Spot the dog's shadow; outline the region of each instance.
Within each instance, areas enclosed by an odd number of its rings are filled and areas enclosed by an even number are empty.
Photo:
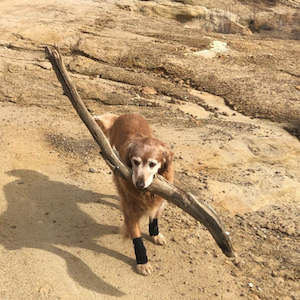
[[[18,179],[4,186],[4,192],[7,202],[7,209],[0,217],[0,243],[7,249],[19,249],[23,247],[46,250],[63,258],[66,262],[69,275],[78,283],[86,288],[102,294],[108,294],[117,297],[124,296],[123,292],[102,280],[78,257],[67,251],[68,247],[79,247],[107,255],[133,265],[135,260],[116,251],[97,244],[93,239],[118,232],[118,227],[100,224],[79,208],[78,203],[85,203],[96,202],[111,206],[118,206],[118,202],[115,196],[96,194],[90,191],[84,190],[70,184],[50,180],[47,176],[32,170],[14,170],[6,173]]]

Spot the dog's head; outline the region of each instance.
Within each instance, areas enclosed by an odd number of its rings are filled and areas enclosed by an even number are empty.
[[[151,137],[148,137],[135,140],[129,144],[128,149],[127,165],[132,168],[132,180],[134,185],[139,189],[145,189],[152,183],[154,175],[157,173],[164,175],[165,172],[168,172],[172,159],[173,154],[163,143],[156,139]]]

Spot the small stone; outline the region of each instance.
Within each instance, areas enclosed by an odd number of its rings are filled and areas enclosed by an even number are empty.
[[[142,90],[142,93],[145,95],[153,95],[157,94],[157,91],[153,88],[146,86],[148,87],[144,87]]]
[[[41,295],[43,297],[47,297],[49,294],[52,288],[52,287],[49,283],[45,283],[44,285],[40,287],[38,291]]]
[[[240,261],[235,264],[239,269],[240,267],[240,270],[243,266],[243,261]]]
[[[279,285],[282,284],[282,286],[285,282],[285,280],[281,277],[277,277],[273,279],[275,283],[275,284]]]
[[[94,173],[96,173],[96,170],[93,168],[89,168],[89,172]]]

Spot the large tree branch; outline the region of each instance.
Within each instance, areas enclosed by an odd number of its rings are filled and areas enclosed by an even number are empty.
[[[156,176],[147,190],[162,197],[176,205],[182,209],[204,225],[209,231],[225,255],[229,257],[235,257],[236,255],[233,249],[229,234],[225,229],[214,210],[207,203],[190,193],[188,193],[170,183],[160,176]],[[85,124],[100,147],[102,156],[116,175],[120,176],[129,181],[132,181],[131,176],[131,169],[123,163],[112,149],[106,137],[87,110],[66,70],[58,48],[51,50],[46,46],[46,54],[49,59],[62,86],[65,93],[68,97],[82,120]]]

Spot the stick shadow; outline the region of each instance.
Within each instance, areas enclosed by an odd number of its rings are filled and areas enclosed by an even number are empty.
[[[29,248],[41,249],[62,257],[66,262],[69,275],[82,286],[98,293],[119,297],[124,296],[123,292],[99,278],[80,258],[67,251],[66,247],[79,247],[107,255],[125,262],[130,265],[134,265],[134,259],[124,255],[115,250],[104,247],[96,243],[93,239],[109,234],[113,234],[119,231],[118,226],[113,226],[96,223],[94,219],[79,208],[77,203],[87,203],[96,202],[114,207],[118,206],[117,197],[111,195],[97,194],[90,191],[84,190],[72,185],[50,180],[47,176],[32,170],[12,170],[5,174],[19,178],[4,186],[4,192],[7,202],[7,209],[0,217],[0,241],[5,248],[10,250],[24,247]]]

